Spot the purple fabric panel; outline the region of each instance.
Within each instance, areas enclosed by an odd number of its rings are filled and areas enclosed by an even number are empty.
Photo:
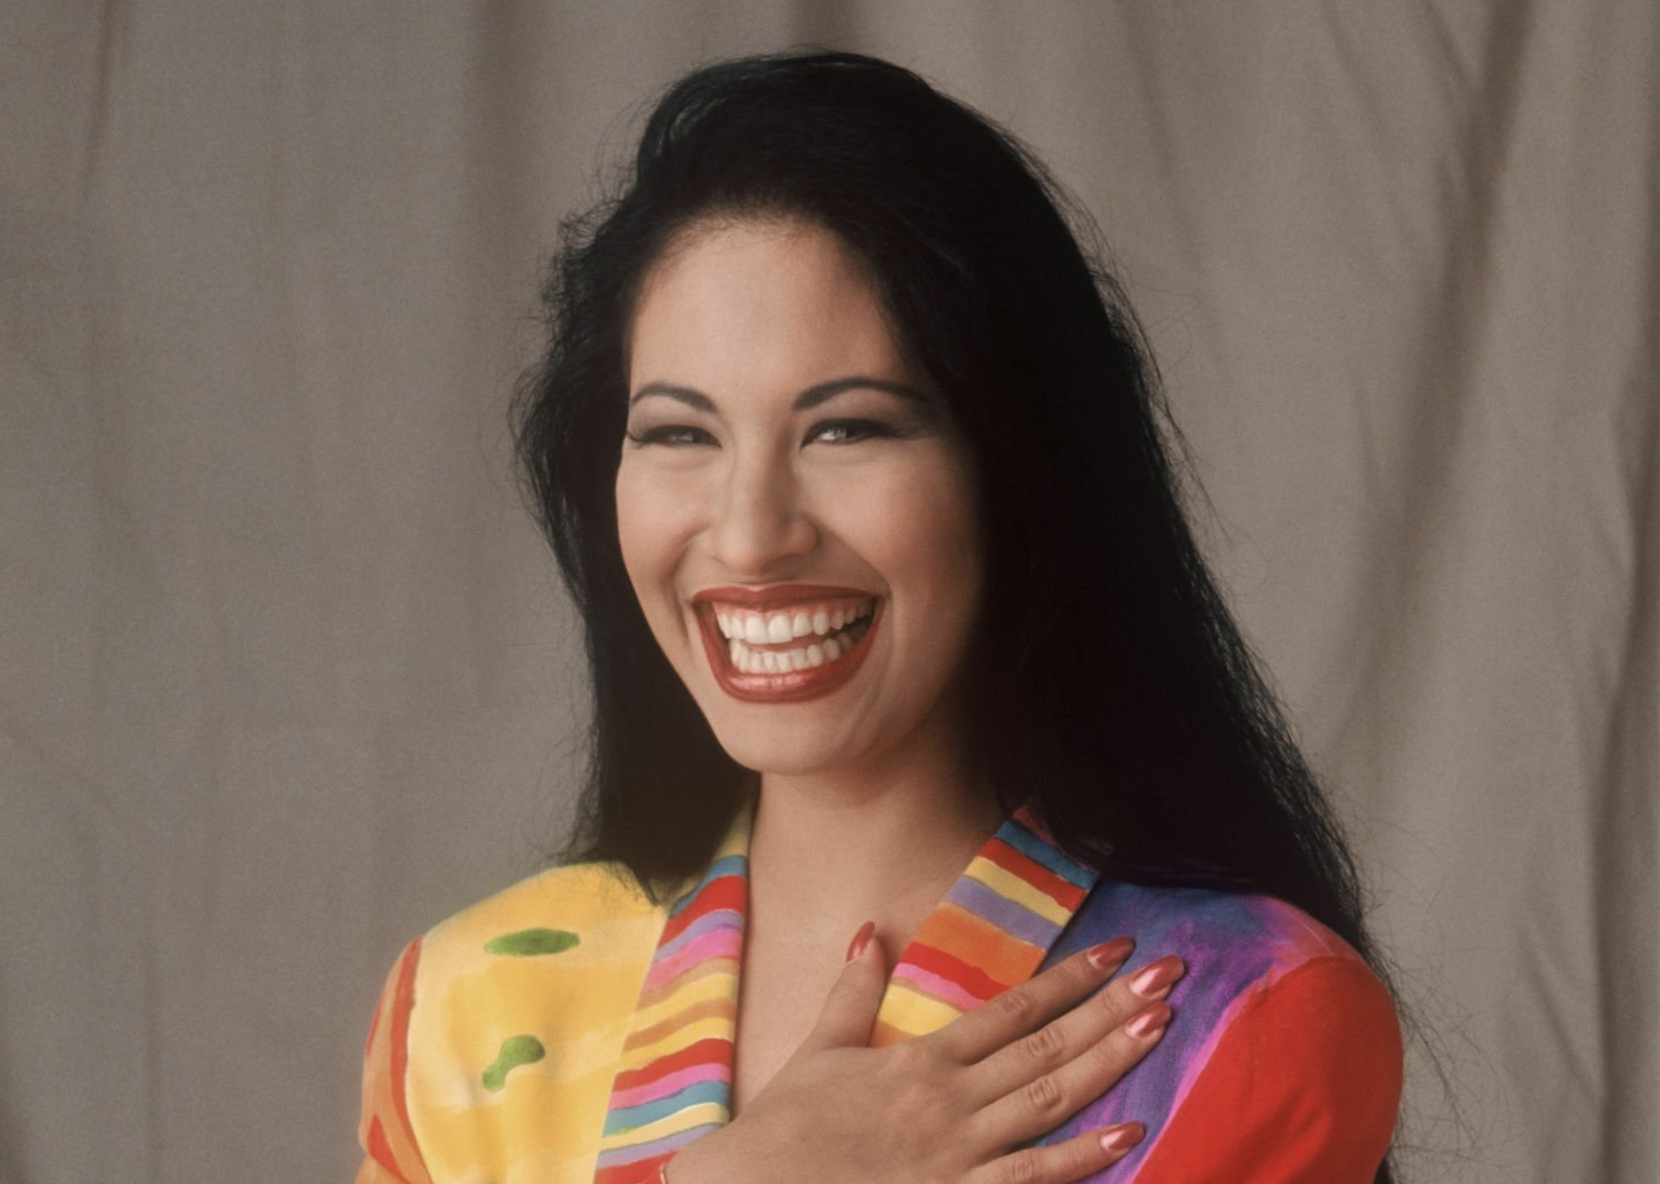
[[[1110,1092],[1039,1142],[1050,1143],[1121,1121],[1141,1121],[1148,1135],[1134,1151],[1097,1180],[1129,1184],[1223,1033],[1234,1006],[1256,986],[1283,971],[1287,960],[1300,961],[1300,945],[1310,945],[1309,953],[1324,952],[1331,936],[1296,910],[1272,899],[1193,889],[1160,889],[1102,880],[1049,952],[1045,967],[1093,943],[1125,935],[1136,938],[1137,948],[1121,976],[1174,952],[1187,962],[1187,972],[1168,998],[1174,1017],[1159,1046]]]

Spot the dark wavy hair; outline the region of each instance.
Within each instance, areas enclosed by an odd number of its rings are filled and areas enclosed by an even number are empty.
[[[1272,694],[1203,564],[1184,513],[1179,446],[1138,327],[1117,282],[1079,246],[1094,236],[1027,149],[988,120],[898,66],[852,54],[814,53],[747,58],[698,69],[671,86],[651,114],[620,196],[567,225],[545,296],[551,325],[548,352],[523,383],[516,411],[520,456],[534,502],[585,625],[593,694],[592,757],[573,854],[622,862],[650,891],[701,869],[754,780],[726,755],[654,641],[622,567],[613,491],[625,423],[627,330],[643,276],[677,236],[707,220],[781,216],[829,229],[863,260],[908,354],[933,382],[969,444],[979,479],[988,575],[972,700],[982,758],[1006,807],[1030,800],[1061,843],[1118,879],[1264,893],[1297,905],[1373,961],[1353,860]]]

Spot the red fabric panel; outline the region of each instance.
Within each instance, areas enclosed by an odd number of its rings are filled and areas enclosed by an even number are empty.
[[[1321,958],[1300,966],[1263,990],[1230,1024],[1208,1062],[1135,1176],[1135,1184],[1370,1184],[1392,1136],[1401,1087],[1402,1053],[1397,1017],[1387,992],[1363,964],[1344,958]]]

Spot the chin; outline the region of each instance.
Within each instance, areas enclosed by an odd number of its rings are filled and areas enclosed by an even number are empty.
[[[736,763],[762,775],[793,777],[829,772],[857,761],[860,749],[826,719],[781,719],[779,707],[744,707],[737,710],[717,710],[704,712],[720,745]]]

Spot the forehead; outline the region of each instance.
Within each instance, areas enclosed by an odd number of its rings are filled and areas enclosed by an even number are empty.
[[[881,371],[884,377],[900,377],[909,370],[865,264],[836,234],[812,224],[778,219],[749,219],[701,224],[681,233],[647,273],[637,300],[630,331],[629,366],[631,388],[654,380],[720,387],[736,384],[809,384],[846,373]]]

